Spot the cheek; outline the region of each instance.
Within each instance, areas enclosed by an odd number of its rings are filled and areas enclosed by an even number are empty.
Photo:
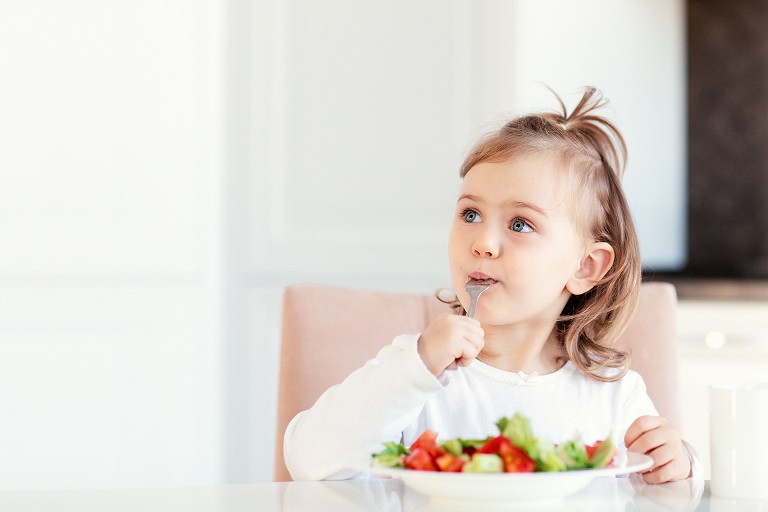
[[[464,286],[466,278],[462,265],[465,260],[462,255],[466,252],[459,237],[452,233],[449,238],[448,247],[448,256],[451,282],[454,290],[459,298],[463,300]]]
[[[529,248],[523,249],[518,247],[516,251],[509,251],[505,265],[509,276],[514,276],[516,281],[527,286],[536,285],[546,286],[550,283],[559,285],[566,282],[578,268],[578,259],[562,248],[548,248],[544,251],[540,248]]]
[[[464,271],[461,266],[461,262],[455,259],[450,259],[450,275],[451,281],[455,291],[462,291],[466,281],[466,277]]]
[[[457,263],[460,255],[464,253],[464,242],[460,234],[455,225],[452,225],[448,239],[448,256],[452,267]]]

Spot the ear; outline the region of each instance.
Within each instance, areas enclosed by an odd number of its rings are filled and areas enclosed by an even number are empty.
[[[602,279],[611,267],[614,261],[615,255],[614,250],[611,245],[605,242],[593,242],[589,248],[589,252],[584,257],[581,261],[579,269],[573,275],[566,285],[567,290],[574,295],[580,295],[592,289],[600,279]]]

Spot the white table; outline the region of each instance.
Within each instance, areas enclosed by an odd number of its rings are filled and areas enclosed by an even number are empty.
[[[326,482],[263,483],[204,487],[118,490],[50,491],[0,491],[0,511],[39,512],[43,511],[80,512],[140,511],[145,512],[323,512],[346,512],[369,511],[385,512],[455,510],[459,508],[429,503],[424,497],[405,488],[399,480],[360,480],[356,481]],[[685,481],[653,486],[646,485],[635,478],[598,478],[582,491],[558,503],[543,507],[516,506],[512,504],[495,510],[544,510],[597,512],[602,511],[683,511],[704,510],[736,512],[768,511],[768,501],[733,501],[710,497],[708,482]],[[472,507],[473,511],[484,510],[478,507]]]

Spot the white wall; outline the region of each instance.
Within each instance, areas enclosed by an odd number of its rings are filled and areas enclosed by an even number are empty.
[[[598,86],[609,100],[609,114],[615,121],[626,139],[629,156],[624,183],[637,225],[644,267],[662,270],[678,270],[685,266],[687,253],[686,124],[686,91],[685,2],[660,0],[611,2],[607,0],[551,1],[540,2],[515,2],[516,11],[511,29],[514,39],[513,66],[508,66],[504,82],[510,85],[499,106],[526,109],[551,105],[550,94],[539,82],[548,84],[561,94],[572,93],[585,84]]]
[[[1,2],[0,7],[0,330],[0,488],[61,488],[201,484],[223,479],[223,442],[222,361],[227,342],[222,339],[221,205],[222,201],[222,12],[216,1],[171,1],[108,2],[78,0],[70,1]]]
[[[590,83],[605,90],[630,146],[629,184],[647,259],[659,265],[678,263],[682,249],[683,111],[683,1],[631,1],[619,8],[607,0],[541,3],[455,0],[360,2],[349,0],[230,0],[103,2],[82,0],[64,3],[4,1],[0,18],[0,67],[5,77],[0,83],[0,360],[0,488],[56,488],[182,485],[270,480],[273,453],[281,291],[286,284],[305,281],[423,292],[448,284],[445,242],[461,158],[474,138],[504,115],[553,105],[537,82],[552,84],[572,106],[578,87]]]

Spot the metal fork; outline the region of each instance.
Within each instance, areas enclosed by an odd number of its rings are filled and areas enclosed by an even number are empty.
[[[469,309],[467,312],[467,316],[471,318],[474,316],[478,300],[481,294],[487,290],[493,283],[493,280],[487,279],[482,280],[472,279],[465,284],[465,289],[468,293],[470,297],[470,302]]]

